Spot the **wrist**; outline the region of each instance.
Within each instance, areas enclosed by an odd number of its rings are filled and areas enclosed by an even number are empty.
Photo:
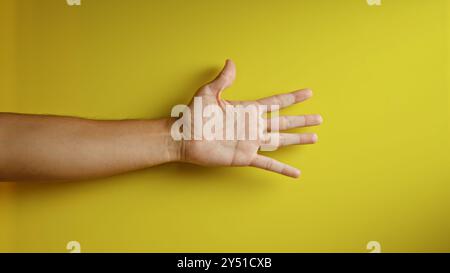
[[[178,162],[183,161],[184,155],[184,149],[183,140],[176,140],[172,137],[171,132],[172,125],[175,121],[175,119],[173,118],[168,118],[163,120],[164,124],[164,129],[166,140],[166,142],[165,140],[168,157],[168,162]]]

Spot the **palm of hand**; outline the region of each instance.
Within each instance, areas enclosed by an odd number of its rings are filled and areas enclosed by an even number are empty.
[[[225,140],[215,139],[209,140],[202,138],[199,140],[192,139],[182,141],[182,160],[187,162],[205,166],[252,166],[276,172],[285,175],[293,177],[298,177],[300,173],[298,169],[257,153],[264,141],[259,137],[255,140],[250,140],[247,138],[244,140]],[[221,92],[230,86],[234,80],[235,76],[235,66],[232,61],[227,60],[225,67],[215,80],[201,87],[194,96],[201,97],[203,109],[209,105],[216,105],[224,112],[227,105],[235,106],[240,105],[246,106],[250,105],[261,106],[261,105],[269,107],[275,105],[281,108],[303,101],[309,98],[313,93],[309,90],[302,90],[290,93],[278,95],[253,101],[247,101],[243,102],[235,101],[227,101],[220,98]],[[306,115],[302,116],[291,116],[277,117],[280,130],[284,130],[299,127],[317,125],[321,123],[322,119],[320,115]],[[296,144],[310,144],[317,142],[317,136],[314,134],[286,134],[280,133],[278,147]],[[249,122],[237,122],[239,118],[246,118],[241,116],[232,118],[236,130],[238,125],[245,126],[245,128],[239,128],[248,133]],[[194,100],[189,105],[190,111],[195,111],[194,106]],[[267,120],[269,126],[265,128],[270,134],[270,120]],[[201,122],[206,123],[205,118]],[[194,129],[193,121],[191,125]]]

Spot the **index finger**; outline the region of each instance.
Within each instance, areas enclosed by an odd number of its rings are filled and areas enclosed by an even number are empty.
[[[281,94],[276,95],[260,99],[253,101],[244,101],[246,102],[238,101],[230,101],[228,102],[234,105],[249,105],[251,104],[267,106],[267,109],[270,109],[270,106],[274,105],[278,105],[280,109],[284,108],[297,103],[302,102],[312,97],[312,90],[308,89],[303,89],[292,92]]]

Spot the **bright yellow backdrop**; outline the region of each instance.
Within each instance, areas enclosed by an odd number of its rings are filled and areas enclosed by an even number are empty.
[[[379,241],[383,251],[450,251],[450,196],[449,105],[450,70],[449,66],[450,0],[382,0],[382,6],[369,6],[365,0],[205,1],[82,0],[82,6],[68,6],[65,0],[2,0],[0,6],[0,111],[69,115],[100,119],[153,118],[168,116],[172,105],[187,102],[197,87],[217,74],[225,58],[232,58],[237,65],[237,79],[234,86],[223,94],[230,99],[251,99],[310,86],[316,93],[312,100],[289,109],[285,113],[322,113],[326,122],[316,130],[320,138],[318,145],[291,148],[271,153],[274,157],[301,168],[303,175],[299,181],[251,168],[205,168],[174,164],[100,180],[71,183],[4,183],[0,185],[0,251],[43,251],[66,252],[66,242],[73,240],[80,241],[83,251],[170,252],[188,251],[203,252],[270,252],[345,251],[366,252],[367,241]]]

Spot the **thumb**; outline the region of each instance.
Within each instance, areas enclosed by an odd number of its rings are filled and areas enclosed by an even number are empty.
[[[236,69],[235,70],[235,65],[232,60],[228,59],[227,59],[225,63],[225,65],[223,69],[216,78],[207,85],[214,93],[219,93],[230,86],[231,86],[235,79]]]

